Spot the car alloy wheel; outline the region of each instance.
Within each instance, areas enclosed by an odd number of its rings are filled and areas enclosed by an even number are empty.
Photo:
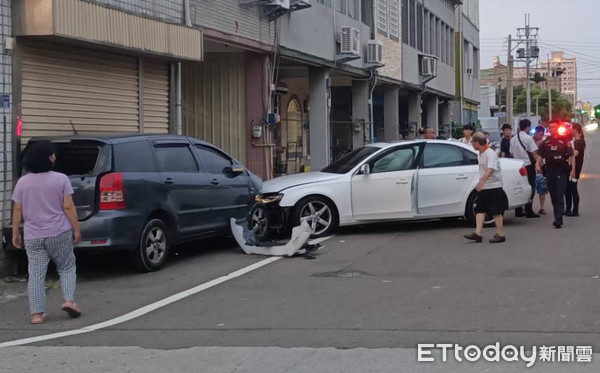
[[[250,215],[249,228],[254,234],[258,241],[267,239],[269,226],[268,219],[268,215],[265,207],[259,204],[255,204],[252,208]]]
[[[329,230],[334,220],[334,215],[328,204],[319,200],[312,200],[305,204],[300,211],[300,221],[306,220],[311,229],[312,235],[318,236]]]
[[[166,252],[166,235],[164,231],[159,227],[153,227],[150,231],[145,240],[146,255],[148,259],[152,264],[156,265],[161,263]]]
[[[130,256],[133,266],[137,269],[144,272],[151,272],[160,269],[165,263],[169,255],[170,243],[166,224],[161,219],[150,219],[143,228],[138,245],[135,250],[132,251]]]

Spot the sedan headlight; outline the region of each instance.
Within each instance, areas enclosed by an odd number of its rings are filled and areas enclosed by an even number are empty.
[[[278,202],[283,198],[283,194],[279,193],[275,194],[260,194],[255,197],[255,202],[257,202],[265,204],[269,204]]]

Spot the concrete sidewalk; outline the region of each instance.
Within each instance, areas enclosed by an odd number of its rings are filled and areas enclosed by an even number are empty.
[[[116,372],[147,373],[151,372],[262,373],[317,373],[321,372],[360,373],[421,373],[438,372],[457,373],[480,372],[498,373],[521,372],[568,373],[590,373],[600,371],[600,354],[594,354],[592,363],[543,363],[538,361],[532,368],[527,368],[525,362],[521,361],[509,363],[465,362],[459,363],[449,356],[449,362],[445,363],[440,362],[440,354],[435,352],[436,363],[417,362],[417,349],[371,349],[297,348],[287,349],[275,347],[252,348],[238,347],[206,347],[175,350],[153,350],[134,347],[13,347],[0,349],[1,372],[107,372]]]

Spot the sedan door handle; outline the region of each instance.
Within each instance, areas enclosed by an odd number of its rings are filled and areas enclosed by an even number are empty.
[[[214,185],[219,185],[219,183],[218,179],[214,179],[210,182]]]
[[[165,184],[170,185],[174,184],[175,183],[173,179],[169,178],[167,178],[164,182]]]
[[[455,179],[460,180],[464,179],[468,179],[468,176],[464,175],[457,175],[455,178]]]
[[[399,179],[401,180],[398,180],[397,179],[396,184],[408,184],[409,182],[408,180],[404,179]]]

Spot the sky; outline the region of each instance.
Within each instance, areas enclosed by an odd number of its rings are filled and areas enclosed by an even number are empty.
[[[517,27],[525,27],[525,13],[530,14],[530,26],[539,28],[540,56],[542,60],[546,60],[546,56],[552,50],[563,50],[568,58],[576,57],[578,66],[578,97],[585,102],[590,101],[593,105],[600,104],[600,0],[480,0],[480,30],[481,52],[481,69],[492,68],[495,55],[500,57],[501,63],[506,64],[507,56],[507,40],[509,33],[516,39]],[[523,62],[516,66],[524,66]]]

